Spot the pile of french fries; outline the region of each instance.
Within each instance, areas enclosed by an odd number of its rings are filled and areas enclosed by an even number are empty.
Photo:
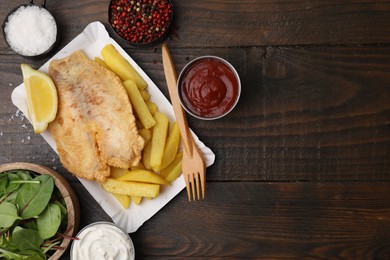
[[[128,208],[132,200],[138,206],[141,202],[142,198],[152,199],[160,195],[160,185],[168,185],[181,175],[182,171],[182,159],[183,155],[179,148],[180,140],[180,133],[177,122],[169,122],[167,116],[160,112],[156,104],[150,101],[150,95],[147,89],[147,84],[144,80],[124,57],[123,58],[113,45],[109,44],[102,49],[101,54],[103,59],[96,57],[95,60],[102,66],[112,71],[122,79],[132,105],[139,133],[145,139],[145,145],[140,163],[136,166],[129,169],[123,169],[111,167],[111,175],[102,185],[103,189],[113,194],[124,208]]]

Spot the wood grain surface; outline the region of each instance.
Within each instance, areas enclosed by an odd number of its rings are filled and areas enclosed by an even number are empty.
[[[390,29],[390,1],[351,0],[347,1],[289,1],[177,0],[173,2],[175,9],[175,23],[167,42],[178,73],[191,60],[202,55],[215,55],[227,59],[238,71],[242,84],[241,98],[237,106],[227,117],[214,121],[202,121],[188,116],[189,125],[204,143],[216,153],[216,163],[207,169],[207,185],[206,200],[189,204],[184,190],[131,236],[136,247],[136,259],[264,259],[284,258],[291,259],[390,259]],[[20,161],[38,163],[57,170],[72,184],[79,198],[81,209],[81,227],[93,222],[111,219],[80,183],[62,167],[56,154],[39,135],[35,135],[28,121],[12,103],[10,97],[13,89],[22,82],[20,63],[27,62],[38,68],[48,60],[27,60],[13,53],[1,37],[0,45],[0,164]],[[157,85],[167,98],[169,97],[162,66],[161,47],[137,49],[126,44],[114,35],[107,22],[108,0],[94,0],[82,1],[69,0],[65,1],[47,1],[47,8],[56,16],[62,35],[61,48],[81,32],[89,22],[101,21],[110,33]],[[0,17],[1,21],[14,6],[28,2],[23,0],[1,0]],[[61,259],[69,259],[68,253]]]

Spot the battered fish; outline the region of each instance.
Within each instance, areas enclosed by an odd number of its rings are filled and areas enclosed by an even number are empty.
[[[76,176],[102,182],[110,175],[110,166],[125,168],[137,165],[141,157],[141,152],[144,146],[144,139],[138,134],[132,109],[127,93],[122,84],[121,80],[112,72],[102,67],[96,62],[91,60],[81,51],[76,51],[67,58],[51,61],[49,68],[49,75],[56,84],[58,95],[58,110],[56,118],[49,126],[55,140],[60,159],[66,169]]]

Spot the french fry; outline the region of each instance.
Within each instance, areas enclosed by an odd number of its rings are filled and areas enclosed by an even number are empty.
[[[154,116],[158,109],[157,110],[157,106],[154,102],[148,101],[147,100],[146,104],[151,114]]]
[[[130,171],[126,174],[117,179],[123,181],[133,181],[137,182],[150,183],[167,185],[170,183],[167,181],[162,177],[154,172],[146,170],[133,170],[135,171]]]
[[[111,166],[110,169],[110,177],[114,178],[118,178],[124,175],[128,172],[128,169],[124,169]]]
[[[140,196],[131,196],[131,198],[137,206],[138,205],[139,205],[142,199],[142,197]]]
[[[120,203],[123,207],[123,208],[127,209],[129,207],[131,200],[130,196],[121,194],[113,193],[112,193],[114,196]]]
[[[105,182],[102,185],[103,189],[107,191],[107,192],[126,195],[133,196],[151,197],[154,198],[158,196],[160,191],[160,185],[156,184],[145,183],[125,181],[121,181],[111,178],[107,178]]]
[[[146,169],[142,162],[140,161],[137,166],[132,166],[129,168],[133,171],[134,170],[145,170]]]
[[[147,129],[151,128],[152,127],[156,124],[156,122],[149,110],[134,81],[130,80],[128,80],[124,82],[125,89],[126,89],[132,105],[137,115],[143,126]]]
[[[175,158],[176,154],[177,154],[180,141],[180,131],[177,123],[176,121],[172,123],[166,143],[164,151],[164,154],[160,165],[154,168],[153,169],[157,172],[161,171],[163,169],[169,165]]]
[[[145,141],[145,144],[149,142],[152,136],[152,134],[150,130],[148,129],[144,129],[144,128],[140,130],[139,131],[139,135],[141,135]]]
[[[108,67],[113,71],[124,81],[129,80],[129,79],[134,80],[136,84],[139,88],[143,90],[148,86],[146,82],[131,65],[115,48],[112,44],[108,44],[102,49],[101,54],[104,60]]]
[[[146,169],[151,169],[150,161],[151,157],[152,147],[152,142],[150,141],[147,143],[146,144],[142,153],[142,160],[143,164]]]
[[[160,172],[160,176],[164,177],[167,181],[172,182],[178,178],[181,175],[182,171],[182,161],[183,153],[181,152],[179,153],[178,153],[172,163],[167,167]]]
[[[153,131],[151,143],[152,143],[150,161],[150,166],[153,168],[158,167],[161,163],[163,157],[168,129],[169,124],[168,119],[165,115],[157,111],[154,117],[156,121],[156,124],[153,129]]]
[[[139,129],[143,129],[144,128],[141,122],[137,119],[135,120],[136,126],[136,127],[139,131]]]
[[[97,57],[96,56],[94,60],[98,63],[98,64],[107,69],[111,71],[111,70],[104,61],[105,60],[100,59],[102,58]]]
[[[143,99],[145,102],[150,100],[150,96],[149,92],[145,89],[141,91],[141,95]]]

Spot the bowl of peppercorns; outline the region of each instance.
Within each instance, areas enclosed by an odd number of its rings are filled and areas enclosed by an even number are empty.
[[[110,0],[108,15],[109,22],[112,28],[117,35],[131,45],[138,47],[143,47],[156,45],[165,39],[173,22],[173,6],[170,0]]]

